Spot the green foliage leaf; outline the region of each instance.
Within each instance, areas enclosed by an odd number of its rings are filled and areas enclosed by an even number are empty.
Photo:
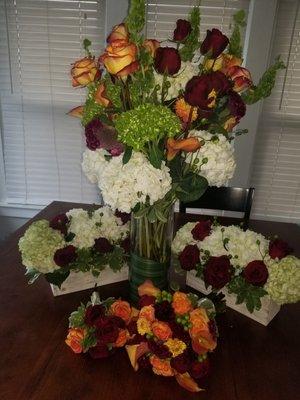
[[[88,39],[86,37],[83,41],[83,47],[87,54],[89,55],[91,54],[89,48],[91,45],[91,41]]]
[[[132,151],[133,151],[132,147],[126,146],[123,156],[122,160],[123,164],[124,165],[128,163],[132,155]]]
[[[82,302],[81,304],[76,311],[72,312],[69,317],[69,327],[72,328],[76,328],[85,326],[84,319],[86,309],[86,307]]]
[[[33,268],[27,268],[26,271],[25,275],[28,279],[28,283],[31,284],[35,282],[41,274],[40,272]]]
[[[246,104],[253,104],[260,100],[269,96],[270,95],[275,84],[276,75],[279,70],[286,68],[284,64],[280,59],[280,56],[278,56],[275,61],[275,62],[271,67],[267,69],[261,78],[257,86],[249,89],[249,90],[242,94],[242,98]]]
[[[188,172],[182,179],[179,183],[176,192],[176,194],[179,200],[185,202],[189,202],[194,201],[198,199],[203,195],[206,190],[208,186],[207,179],[193,172]]]
[[[142,30],[145,24],[145,1],[143,0],[131,0],[130,4],[129,11],[127,18],[125,19],[125,23],[131,35],[131,39],[135,42],[138,38],[138,35]]]
[[[70,273],[70,271],[68,270],[59,269],[51,273],[48,273],[44,275],[47,281],[52,284],[57,286],[60,288],[62,283],[66,280]]]
[[[109,265],[114,272],[116,272],[120,270],[123,264],[123,251],[121,247],[117,246],[116,245],[112,253],[109,253],[108,257],[108,261]]]
[[[158,144],[153,143],[149,150],[148,158],[150,162],[154,168],[160,169],[162,161],[164,158],[164,151],[162,147]]]
[[[191,32],[188,36],[182,48],[179,50],[182,61],[191,61],[194,55],[195,51],[199,48],[200,44],[199,42],[200,24],[200,10],[199,6],[195,6],[192,10],[190,14],[189,19],[192,28]]]
[[[74,238],[76,236],[73,232],[69,232],[65,237],[65,241],[67,242],[71,242]]]
[[[92,329],[90,328],[87,332],[82,341],[83,352],[87,352],[90,348],[96,346],[97,342],[97,340],[95,334],[95,330],[93,327]]]
[[[243,50],[241,42],[241,35],[240,28],[246,26],[246,20],[245,22],[246,15],[244,10],[240,10],[233,15],[234,27],[229,43],[228,51],[229,53],[230,54],[240,58],[242,57]]]

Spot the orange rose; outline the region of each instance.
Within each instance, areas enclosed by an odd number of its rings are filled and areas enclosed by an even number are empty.
[[[183,374],[176,374],[175,377],[180,386],[181,386],[185,389],[191,392],[198,392],[204,390],[199,387],[197,383],[193,380],[189,374],[187,372]]]
[[[153,58],[155,55],[156,50],[160,47],[160,42],[154,39],[148,39],[144,41],[143,46],[151,55]]]
[[[165,341],[169,339],[172,335],[172,332],[168,324],[164,322],[158,321],[154,322],[153,322],[151,327],[152,329],[153,334],[159,339]]]
[[[110,100],[106,97],[106,89],[104,84],[102,82],[98,87],[94,95],[94,98],[95,102],[106,107],[110,106],[111,104]]]
[[[165,376],[165,377],[174,376],[174,373],[170,365],[170,362],[166,360],[162,360],[156,356],[155,355],[151,355],[153,356],[150,356],[150,362],[153,368],[153,371],[155,374]]]
[[[180,139],[176,140],[173,138],[169,138],[167,141],[167,158],[168,160],[172,160],[179,151],[192,152],[194,152],[198,150],[202,145],[202,144],[197,138],[193,137],[190,137],[186,139]]]
[[[120,300],[116,300],[111,306],[110,309],[110,313],[115,316],[122,318],[125,322],[127,325],[130,321],[131,317],[131,308],[129,303],[125,301]]]
[[[208,351],[212,351],[216,348],[217,344],[217,343],[213,338],[210,332],[205,330],[201,332],[199,332],[196,336],[192,338],[192,347],[195,352],[200,355],[203,354],[207,353]]]
[[[79,106],[77,107],[76,107],[69,111],[67,114],[71,116],[81,118],[83,115],[84,110],[84,106]]]
[[[83,329],[79,328],[70,328],[68,332],[67,338],[66,338],[65,342],[73,351],[74,352],[78,354],[82,352],[83,350],[82,344],[82,340],[83,340],[85,335],[85,331]]]
[[[148,305],[150,306],[145,306],[141,308],[139,315],[139,318],[144,318],[151,322],[155,320],[155,311],[153,305]]]
[[[207,315],[205,310],[200,308],[193,310],[190,314],[190,322],[192,326],[189,331],[191,336],[194,337],[200,334],[204,331],[210,332],[209,331],[209,326],[208,328],[209,319]]]
[[[138,287],[138,293],[141,298],[144,295],[152,296],[157,297],[161,292],[161,290],[155,287],[152,282],[152,281],[148,279],[146,280],[145,280],[143,284]]]
[[[119,335],[116,341],[113,345],[115,347],[123,347],[126,343],[129,337],[129,331],[128,333],[127,329],[120,329],[119,331]]]
[[[191,302],[186,294],[181,292],[175,292],[173,296],[172,306],[176,314],[182,315],[187,313],[192,310],[192,306]]]
[[[100,77],[100,71],[99,71],[95,62],[94,58],[90,57],[86,57],[84,58],[79,60],[74,63],[71,70],[72,81],[72,85],[73,87],[77,87],[79,86],[83,87],[94,81],[98,78]]]
[[[99,61],[104,64],[105,68],[110,74],[115,75],[119,77],[125,77],[130,74],[134,72],[139,68],[139,64],[136,60],[137,50],[136,44],[127,42],[127,40],[118,39],[109,43],[104,53],[100,56]]]
[[[229,68],[227,72],[227,76],[230,77],[234,84],[233,90],[237,92],[241,92],[247,89],[253,85],[253,84],[250,72],[245,68],[238,66],[233,66]]]
[[[112,31],[109,36],[108,35],[107,41],[109,44],[116,40],[123,40],[128,41],[129,37],[129,34],[127,29],[124,23],[121,23],[121,24],[114,26]]]

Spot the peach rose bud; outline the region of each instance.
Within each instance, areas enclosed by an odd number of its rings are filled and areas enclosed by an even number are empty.
[[[124,23],[121,23],[121,24],[114,26],[111,33],[110,34],[107,39],[107,43],[110,43],[116,40],[123,40],[128,41],[129,37],[129,34],[127,29]]]
[[[156,50],[160,47],[160,42],[154,39],[148,39],[144,41],[143,46],[151,55],[153,58],[155,55]]]
[[[83,340],[85,335],[85,331],[83,329],[79,328],[70,328],[66,339],[65,342],[73,351],[74,352],[78,354],[82,352],[83,350],[82,344],[82,340]]]
[[[74,117],[81,118],[82,118],[84,110],[84,106],[81,105],[81,106],[76,107],[70,110],[67,114]]]
[[[139,366],[138,365],[138,359],[143,355],[148,352],[149,352],[149,348],[147,343],[145,342],[141,342],[140,344],[132,345],[126,345],[125,347],[131,364],[134,370],[137,371]]]
[[[180,386],[181,386],[185,389],[191,392],[197,392],[205,390],[201,388],[197,385],[197,384],[191,377],[188,372],[187,374],[187,372],[183,374],[176,374],[175,377]]]
[[[233,90],[237,92],[241,92],[247,89],[253,85],[253,84],[250,72],[245,68],[238,66],[234,66],[230,68],[229,69],[227,75],[229,76],[234,83],[234,85]]]
[[[152,281],[148,279],[146,280],[145,280],[143,284],[138,287],[138,293],[141,298],[144,295],[152,296],[157,297],[161,292],[161,290],[155,287],[152,282]]]
[[[86,57],[79,60],[74,63],[71,70],[72,82],[72,87],[79,87],[77,86],[86,87],[89,83],[93,82],[101,76],[100,72],[97,67],[94,57]]]

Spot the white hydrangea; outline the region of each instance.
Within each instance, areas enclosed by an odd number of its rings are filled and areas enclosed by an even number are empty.
[[[168,89],[168,93],[165,100],[170,100],[177,97],[181,91],[184,91],[187,83],[193,76],[198,75],[199,71],[199,67],[195,64],[190,62],[183,62],[179,71],[176,75],[167,77],[167,80],[170,84],[170,88]],[[163,75],[158,73],[154,72],[154,77],[156,85],[162,86],[163,79]]]
[[[234,156],[234,146],[228,141],[224,135],[218,135],[218,140],[211,141],[213,135],[206,131],[191,130],[189,134],[190,137],[195,137],[200,138],[206,142],[196,153],[188,153],[186,159],[188,163],[198,158],[199,160],[198,166],[202,164],[203,159],[207,159],[207,163],[203,164],[199,173],[200,175],[205,177],[208,181],[209,186],[215,186],[220,187],[226,185],[228,181],[232,178],[236,167]]]
[[[186,246],[192,244],[197,244],[197,242],[193,237],[191,232],[197,223],[197,222],[189,222],[186,224],[178,230],[173,240],[172,245],[172,249],[173,253],[177,255],[181,253]]]
[[[104,202],[110,206],[113,210],[117,209],[123,212],[130,213],[137,203],[145,203],[147,198],[152,206],[157,200],[162,199],[171,188],[171,179],[168,168],[163,161],[160,169],[154,168],[143,154],[139,152],[134,151],[128,163],[124,165],[122,161],[123,155],[105,159],[106,151],[101,149],[94,151],[87,149],[84,153],[82,167],[89,180],[93,183],[97,183],[101,191]]]
[[[75,236],[70,243],[74,246],[80,248],[86,248],[94,246],[94,241],[97,236],[98,231],[96,226],[93,220],[89,216],[88,211],[81,209],[73,209],[66,213],[66,214],[70,221],[69,227],[67,232],[75,234]]]
[[[213,226],[210,235],[205,237],[203,241],[199,241],[197,244],[200,250],[209,252],[211,256],[217,257],[222,256],[227,254],[225,247],[224,249],[223,240],[223,234],[221,230],[225,227],[219,226]]]
[[[122,220],[114,215],[113,211],[109,207],[105,206],[96,210],[93,214],[92,220],[97,227],[97,237],[104,237],[112,243],[117,243],[126,238],[129,234],[130,222],[123,224]]]

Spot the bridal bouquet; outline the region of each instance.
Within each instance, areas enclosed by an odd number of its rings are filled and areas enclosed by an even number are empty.
[[[59,214],[50,221],[40,220],[32,223],[19,241],[19,249],[21,253],[23,265],[27,268],[26,274],[29,279],[29,283],[33,283],[42,273],[48,282],[60,286],[67,278],[72,270],[76,272],[80,271],[84,272],[89,271],[96,277],[108,266],[115,272],[121,269],[128,258],[128,254],[130,250],[129,231],[129,220],[130,216],[124,213],[115,213],[107,206],[88,211],[81,209],[73,209],[64,214]]]
[[[195,223],[186,223],[177,233],[173,242],[172,249],[182,269],[188,271],[195,270],[198,278],[203,280],[206,287],[218,292],[225,288],[236,297],[236,304],[245,303],[247,308],[251,313],[261,308],[261,298],[267,294],[278,305],[300,301],[300,260],[291,255],[292,250],[287,243],[277,238],[269,240],[262,235],[250,230],[243,231],[239,226],[223,226],[208,220],[203,220]]]

